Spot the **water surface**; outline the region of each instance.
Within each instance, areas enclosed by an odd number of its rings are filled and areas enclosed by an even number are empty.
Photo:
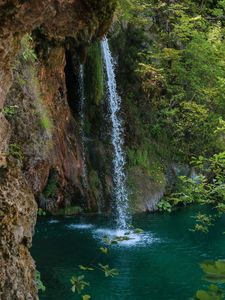
[[[115,233],[107,219],[94,217],[74,217],[53,219],[43,218],[38,222],[33,243],[32,254],[37,264],[37,269],[41,272],[43,281],[47,289],[45,293],[40,295],[40,300],[63,300],[82,299],[71,292],[70,277],[74,274],[79,274],[78,264],[88,265],[90,263],[96,264],[100,262],[119,269],[120,274],[117,278],[108,279],[99,271],[87,274],[87,278],[91,285],[85,292],[92,295],[92,300],[183,300],[191,298],[197,289],[208,285],[201,279],[202,273],[198,264],[204,260],[224,257],[225,241],[223,234],[224,228],[224,220],[218,221],[208,234],[193,233],[188,230],[194,223],[192,216],[196,214],[197,208],[185,208],[168,215],[161,214],[139,215],[134,218],[135,227],[140,227],[144,229],[144,234],[139,236],[134,235],[132,240],[115,247],[110,251],[110,256],[106,258],[103,254],[99,254],[99,249],[102,245],[101,239],[106,234],[111,235]]]

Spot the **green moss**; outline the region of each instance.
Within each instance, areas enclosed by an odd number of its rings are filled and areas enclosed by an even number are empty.
[[[155,154],[154,149],[149,148],[151,147],[147,147],[144,149],[128,149],[127,151],[128,161],[129,167],[133,167],[137,166],[142,168],[145,171],[148,176],[154,179],[154,181],[160,184],[164,184],[165,180],[164,171],[164,165],[162,161],[160,161],[160,158]]]
[[[24,157],[24,153],[21,145],[14,143],[13,144],[9,144],[9,155],[10,155],[17,159],[21,161],[23,161]]]
[[[35,51],[35,46],[32,38],[30,34],[25,34],[21,41],[21,51],[19,57],[19,64],[21,65],[20,69],[17,73],[17,80],[23,90],[26,86],[26,91],[33,100],[40,119],[40,126],[47,132],[50,137],[52,128],[52,122],[49,116],[48,108],[45,104],[42,96],[41,89],[38,76],[38,68],[37,57]]]
[[[99,43],[95,43],[89,48],[85,67],[86,89],[87,96],[90,101],[95,104],[98,105],[100,104],[103,98],[104,94],[104,78],[103,65],[101,53],[101,48]]]
[[[95,170],[91,170],[90,173],[89,177],[90,187],[96,198],[98,197],[99,184],[99,180],[97,172]]]

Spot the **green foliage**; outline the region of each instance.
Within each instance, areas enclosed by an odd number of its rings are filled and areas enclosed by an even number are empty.
[[[118,270],[113,268],[114,269],[110,269],[109,265],[103,265],[99,263],[100,268],[105,275],[105,277],[114,277],[118,275],[119,275],[119,274]]]
[[[79,265],[80,270],[85,271],[94,271],[94,269],[90,267],[86,267],[82,265]]]
[[[91,299],[91,296],[89,295],[83,295],[82,298],[82,300],[87,300]]]
[[[39,271],[36,270],[35,275],[35,279],[38,290],[42,291],[40,292],[45,292],[46,288],[43,283],[41,279],[41,275]]]
[[[107,254],[108,254],[108,248],[104,247],[101,247],[100,250],[102,253]]]
[[[98,196],[99,190],[99,180],[98,173],[93,169],[92,169],[89,174],[89,180],[91,189],[97,199]]]
[[[203,290],[199,290],[197,291],[195,299],[198,300],[220,300],[224,299],[224,295],[222,290],[217,286],[215,285],[210,285],[207,291]]]
[[[141,234],[145,231],[141,230],[143,229],[138,228],[134,229],[134,233],[137,234]]]
[[[33,63],[36,61],[37,57],[35,51],[34,52],[33,41],[32,36],[29,34],[25,34],[21,41],[22,52],[22,56],[25,62],[28,63],[28,62]]]
[[[71,281],[72,287],[71,289],[73,293],[78,292],[79,295],[88,285],[89,287],[89,283],[85,281],[85,276],[83,275],[79,276],[73,276],[70,281]]]
[[[30,34],[25,34],[21,41],[21,50],[19,56],[19,61],[21,66],[17,73],[17,77],[18,82],[23,90],[25,89],[26,94],[33,100],[37,111],[39,115],[39,125],[45,130],[49,137],[50,137],[53,125],[51,120],[49,116],[49,112],[47,107],[45,106],[42,98],[42,94],[39,82],[38,73],[38,64],[37,57],[35,51],[35,45],[32,38]]]
[[[24,155],[23,150],[21,145],[14,143],[10,144],[9,145],[9,155],[10,155],[17,159],[21,161],[23,161],[24,157]]]
[[[8,106],[4,106],[3,111],[4,116],[8,119],[10,119],[17,113],[18,107],[17,105],[10,105]]]
[[[48,180],[47,186],[45,187],[44,192],[43,191],[45,197],[48,198],[52,198],[56,195],[58,182],[58,178],[57,178],[58,176],[56,171],[54,170],[53,169],[50,173]]]
[[[85,68],[85,81],[86,85],[85,89],[87,94],[87,98],[90,99],[91,103],[94,104],[99,105],[103,99],[104,93],[104,76],[102,59],[101,52],[101,48],[99,43],[95,43],[95,44],[90,47],[89,46]]]
[[[193,203],[210,204],[217,208],[219,212],[223,213],[225,208],[225,152],[221,152],[212,156],[208,158],[201,156],[192,159],[192,164],[195,168],[195,170],[200,174],[193,179],[186,176],[180,176],[178,182],[176,186],[176,191],[172,193],[167,197],[165,197],[162,201],[166,200],[168,202],[173,206],[178,205],[185,205]]]
[[[225,261],[223,260],[218,260],[216,261],[208,261],[204,262],[200,265],[202,270],[204,273],[204,279],[212,283],[209,287],[207,291],[203,290],[198,290],[196,294],[195,300],[219,300],[224,299],[224,290],[220,288],[217,284],[224,284],[225,282]]]
[[[218,260],[216,261],[207,261],[201,264],[201,268],[205,274],[205,280],[216,283],[225,283],[225,260]]]
[[[130,167],[135,166],[141,167],[147,174],[150,177],[154,178],[154,180],[160,184],[163,184],[165,180],[164,178],[163,167],[164,169],[163,164],[159,159],[156,154],[153,154],[153,149],[146,145],[146,146],[142,151],[141,147],[140,149],[129,149],[127,150],[128,162]],[[153,155],[154,155],[154,159],[153,160]]]
[[[208,228],[213,225],[212,224],[213,219],[212,216],[200,213],[198,213],[195,217],[196,223],[194,229],[190,230],[193,231],[199,231],[205,233],[209,232],[208,231]]]
[[[37,215],[40,216],[46,216],[46,213],[42,208],[38,208],[38,210]]]
[[[224,1],[193,1],[189,0],[179,1],[139,1],[131,0],[121,4],[125,13],[124,18],[130,23],[125,36],[120,35],[115,43],[119,48],[118,52],[121,56],[121,79],[124,92],[126,96],[128,115],[128,131],[130,127],[132,139],[139,145],[145,144],[145,140],[149,140],[161,145],[161,148],[170,150],[170,157],[175,160],[190,161],[191,157],[201,155],[209,156],[219,151],[223,151],[225,146],[224,139],[214,134],[225,118],[224,98],[225,76],[225,41],[224,36],[225,32],[223,18],[220,19],[224,11]],[[161,153],[162,158],[166,158],[165,153]],[[135,104],[136,110],[132,109]],[[118,46],[121,41],[122,46]],[[129,15],[127,19],[127,10]]]
[[[168,202],[170,201],[168,201],[163,198],[162,198],[157,205],[157,209],[158,207],[159,211],[163,211],[168,212],[170,213],[172,210],[172,205]]]
[[[48,116],[49,115],[43,115],[40,120],[40,124],[43,128],[47,130],[52,128],[52,123]]]

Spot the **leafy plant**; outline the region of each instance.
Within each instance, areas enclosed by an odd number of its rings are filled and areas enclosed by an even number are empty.
[[[40,216],[46,216],[46,213],[42,208],[38,208],[38,210],[37,215]]]
[[[4,106],[3,110],[3,114],[4,114],[6,118],[11,119],[16,113],[18,109],[18,106],[16,105],[10,105],[8,106]]]
[[[82,298],[82,300],[87,300],[91,299],[91,296],[89,295],[83,295]]]
[[[10,144],[9,145],[9,154],[13,156],[15,158],[20,160],[21,162],[24,158],[24,155],[23,150],[21,145],[14,143]]]
[[[88,285],[89,287],[89,283],[84,280],[85,278],[85,276],[83,275],[79,276],[73,276],[70,281],[71,281],[72,287],[72,289],[71,287],[73,293],[78,292],[79,295]]]
[[[217,260],[215,261],[207,261],[201,264],[201,268],[205,274],[205,280],[216,283],[225,283],[225,260]]]
[[[161,211],[165,211],[170,213],[172,210],[172,205],[169,203],[170,202],[162,198],[157,205],[158,209]]]
[[[224,299],[223,289],[222,291],[218,286],[214,285],[210,285],[207,291],[203,290],[198,290],[196,294],[195,300],[220,300]]]
[[[198,213],[195,218],[196,222],[194,229],[190,230],[193,231],[200,231],[204,233],[206,233],[208,232],[208,228],[213,225],[212,224],[213,219],[212,216],[204,214]]]
[[[91,267],[86,267],[82,265],[79,265],[80,270],[87,271],[93,271],[95,270]]]
[[[201,268],[203,271],[205,276],[204,277],[205,280],[214,283],[209,286],[208,291],[204,290],[198,290],[195,297],[196,300],[219,300],[224,299],[224,290],[220,288],[217,284],[225,283],[225,260],[218,260],[216,261],[207,261],[201,264]]]
[[[107,277],[114,277],[118,275],[119,275],[119,274],[118,270],[114,268],[110,269],[109,265],[103,265],[99,263],[99,265],[102,271],[104,272],[106,278]]]
[[[37,286],[38,290],[42,291],[40,292],[45,292],[46,288],[43,283],[41,279],[41,275],[39,271],[36,270],[35,275],[35,279]]]
[[[25,34],[21,41],[22,51],[22,55],[25,62],[30,62],[34,63],[36,61],[37,57],[32,45],[33,43],[33,39],[31,35],[29,34]]]

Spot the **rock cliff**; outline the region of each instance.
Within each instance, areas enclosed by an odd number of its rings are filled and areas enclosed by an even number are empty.
[[[77,205],[77,198],[84,196],[84,190],[81,178],[82,167],[81,148],[78,125],[73,111],[68,102],[68,82],[66,78],[66,71],[70,66],[69,57],[76,61],[85,59],[87,46],[104,35],[111,23],[116,1],[74,0],[67,1],[63,0],[31,1],[3,0],[0,4],[0,220],[1,224],[0,233],[0,287],[0,298],[4,300],[23,299],[38,299],[37,290],[35,282],[35,265],[29,253],[36,219],[37,207],[35,198],[46,208],[52,210],[56,207],[65,207],[65,197],[70,203]],[[96,209],[95,197],[90,194],[85,207]],[[74,62],[72,69],[76,70]]]

